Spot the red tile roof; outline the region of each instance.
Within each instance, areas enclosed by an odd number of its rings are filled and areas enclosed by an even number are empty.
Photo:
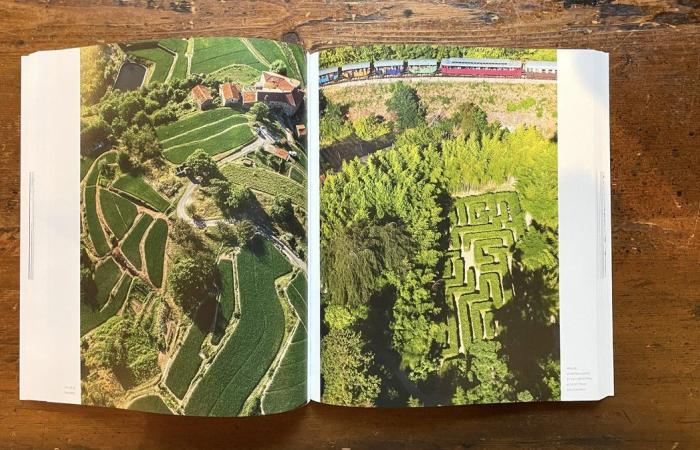
[[[235,84],[231,83],[223,83],[220,87],[220,91],[224,101],[228,101],[234,99],[238,99],[240,95],[240,90]]]
[[[283,91],[291,91],[296,88],[300,86],[300,82],[296,80],[271,72],[262,72],[261,79],[261,84],[264,89],[275,89]]]
[[[296,89],[290,93],[270,91],[258,91],[257,96],[258,101],[270,102],[285,103],[295,108],[299,107],[303,100],[303,94],[297,89]]]
[[[211,101],[212,97],[209,89],[202,85],[197,85],[192,88],[191,93],[193,97],[200,105],[208,100]]]
[[[287,160],[289,159],[289,153],[286,151],[280,148],[276,147],[265,147],[265,150],[270,153],[282,159]]]
[[[257,102],[256,92],[251,90],[247,90],[242,92],[242,100],[244,104],[253,103]]]

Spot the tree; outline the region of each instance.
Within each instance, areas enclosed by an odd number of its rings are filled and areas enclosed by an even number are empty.
[[[401,82],[397,82],[393,87],[392,95],[387,101],[386,105],[389,111],[393,112],[397,116],[396,124],[399,130],[416,127],[425,120],[425,109],[421,104],[416,89]]]
[[[373,364],[374,354],[364,349],[365,343],[357,332],[346,329],[332,329],[323,339],[321,345],[321,374],[323,378],[323,387],[322,402],[338,405],[349,406],[372,406],[380,391],[381,382],[379,377],[370,373]]]
[[[257,102],[250,108],[250,112],[254,117],[256,121],[260,122],[264,120],[268,117],[270,112],[269,108],[267,104],[263,102]]]
[[[277,196],[276,196],[270,209],[270,214],[273,219],[278,222],[283,223],[289,221],[294,215],[294,210],[292,204],[291,198],[286,195],[282,194]]]
[[[452,122],[459,128],[463,135],[468,136],[473,133],[480,135],[488,130],[489,126],[486,113],[478,106],[470,102],[461,104],[451,118]]]
[[[168,271],[168,284],[174,299],[179,306],[187,313],[192,313],[198,304],[213,295],[214,277],[214,268],[215,266],[213,258],[206,252],[201,252],[195,256],[197,257],[181,256],[175,259]]]
[[[255,197],[251,190],[246,186],[231,186],[227,197],[225,201],[225,205],[229,212],[232,213],[251,206]]]
[[[245,247],[251,243],[257,232],[255,226],[250,220],[245,219],[238,221],[235,225],[235,232],[237,237],[238,243],[241,247]]]
[[[193,153],[188,156],[184,163],[185,166],[191,175],[196,178],[200,178],[206,185],[212,178],[221,176],[216,163],[207,152],[202,149],[196,149]]]
[[[149,125],[143,126],[132,126],[125,130],[121,135],[121,150],[125,151],[137,159],[143,162],[150,159],[159,158],[161,154],[161,149],[153,128]]]
[[[270,64],[270,71],[282,75],[286,75],[287,71],[287,68],[285,62],[279,59],[277,59]]]
[[[81,141],[81,154],[88,156],[92,155],[93,151],[101,146],[110,143],[111,128],[105,120],[99,118],[90,124],[82,124],[80,137]]]
[[[238,236],[236,227],[223,221],[218,221],[216,224],[216,229],[219,235],[220,239],[230,246],[234,247],[238,245]]]
[[[372,114],[367,116],[364,116],[352,122],[355,135],[361,140],[370,141],[388,133],[391,131],[391,127],[390,123],[384,121],[376,115]]]

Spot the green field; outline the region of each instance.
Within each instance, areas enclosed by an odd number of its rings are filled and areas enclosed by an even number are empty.
[[[131,48],[127,49],[127,53],[149,61],[153,64],[152,73],[149,82],[165,82],[169,74],[173,62],[174,56],[170,53],[162,48],[158,47],[155,42],[152,47],[139,49]]]
[[[216,312],[217,303],[213,300],[209,300],[200,306],[185,339],[176,356],[170,368],[165,382],[167,386],[178,398],[182,398],[187,391],[202,362],[202,358],[199,355],[201,347],[206,337],[209,333],[211,329],[212,321]]]
[[[166,414],[172,414],[172,412],[167,406],[162,399],[162,398],[156,395],[146,395],[148,396],[141,397],[133,401],[128,407],[128,409],[133,410],[157,413]]]
[[[265,393],[262,406],[266,414],[278,413],[286,411],[302,405],[306,402],[307,388],[306,384],[307,374],[307,345],[306,330],[300,325],[296,331],[281,363],[275,374],[272,382]]]
[[[291,61],[279,45],[274,41],[256,38],[248,38],[249,42],[271,63],[276,60],[282,60],[285,64],[287,70],[286,74],[291,78],[296,79],[300,79],[300,75],[296,69],[296,65]]]
[[[81,182],[85,177],[85,176],[94,162],[96,160],[93,158],[84,156],[80,156],[80,176]]]
[[[305,55],[301,47],[297,45],[289,45],[289,49],[290,49],[295,59],[301,73],[300,74],[305,85],[307,81],[306,78],[306,62]]]
[[[97,287],[97,291],[95,299],[96,305],[96,309],[101,309],[107,302],[111,292],[117,282],[121,276],[121,270],[113,258],[110,257],[95,268],[94,279]]]
[[[235,125],[243,124],[248,122],[248,116],[241,114],[232,114],[225,118],[197,127],[165,141],[160,142],[165,151],[171,148],[209,139],[225,131]]]
[[[167,240],[168,226],[164,219],[157,219],[155,223],[151,226],[145,241],[144,246],[146,265],[149,278],[155,286],[160,287],[162,283],[163,275],[163,270],[165,250]]]
[[[222,173],[230,182],[235,184],[249,187],[249,188],[275,196],[283,193],[289,196],[295,204],[305,209],[306,207],[306,189],[300,184],[294,181],[290,178],[260,167],[247,167],[240,164],[229,164],[221,168]]]
[[[116,314],[123,305],[128,293],[132,281],[132,277],[125,273],[113,294],[109,296],[107,301],[101,309],[82,301],[80,307],[80,317],[81,337],[103,323]],[[104,286],[101,296],[106,291],[113,275],[114,268],[110,264],[109,268],[103,269],[111,272],[105,273]],[[113,261],[111,258],[107,261]]]
[[[244,248],[239,255],[237,261],[241,308],[241,318],[234,333],[228,340],[193,393],[185,409],[185,414],[224,416],[238,414],[250,394],[268,370],[280,347],[284,334],[285,319],[283,310],[277,295],[274,283],[276,278],[291,271],[291,266],[285,258],[270,242],[265,240],[254,250]]]
[[[178,54],[178,56],[175,62],[175,66],[173,69],[171,80],[178,79],[183,79],[187,78],[188,63],[186,53],[188,44],[186,39],[168,39],[159,41],[160,45],[169,49]]]
[[[300,169],[295,166],[293,166],[289,173],[290,178],[298,183],[303,185],[305,182],[305,173]]]
[[[306,328],[307,324],[307,302],[306,298],[307,288],[307,282],[305,276],[300,272],[289,285],[287,292],[291,302],[298,314],[302,322],[303,327]]]
[[[170,206],[169,202],[164,198],[154,189],[141,178],[126,174],[115,181],[112,186],[114,188],[127,193],[141,201],[148,206],[158,211],[163,212]]]
[[[222,259],[217,265],[220,281],[221,279],[221,290],[220,294],[217,318],[217,322],[215,326],[215,332],[211,342],[217,344],[224,333],[236,308],[233,279],[233,262],[229,259]]]
[[[133,223],[137,214],[137,210],[134,204],[124,198],[105,189],[100,189],[99,194],[100,205],[104,219],[111,230],[117,238],[121,240]]]
[[[184,162],[188,156],[196,150],[201,149],[212,156],[237,148],[254,140],[255,136],[247,124],[241,124],[229,128],[225,131],[209,138],[209,139],[198,141],[164,150],[164,156],[170,161],[176,164]]]
[[[208,125],[219,120],[226,118],[232,115],[240,115],[240,112],[230,108],[216,108],[189,115],[175,122],[166,125],[160,126],[156,128],[156,135],[159,141],[164,141],[199,127]]]
[[[194,43],[194,51],[192,59],[191,70],[192,73],[210,73],[233,64],[245,64],[261,71],[268,68],[258,60],[243,43],[239,38],[215,37],[210,38],[195,38]]]
[[[83,198],[87,230],[88,234],[98,256],[104,256],[110,249],[97,214],[96,197],[96,186],[86,186]]]
[[[99,172],[98,167],[100,161],[105,161],[110,164],[115,163],[117,154],[115,152],[111,151],[103,154],[96,158],[94,163],[88,173],[85,180],[85,186],[96,186],[99,176]],[[82,164],[82,158],[81,161],[81,170],[83,170]]]
[[[153,220],[153,219],[150,215],[144,214],[132,229],[123,242],[121,246],[122,252],[131,263],[139,270],[141,270],[142,264],[142,259],[140,249],[140,243],[144,234]]]

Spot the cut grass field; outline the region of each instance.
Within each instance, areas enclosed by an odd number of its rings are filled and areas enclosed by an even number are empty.
[[[277,60],[282,60],[284,63],[287,70],[286,72],[287,76],[296,79],[300,79],[300,75],[296,69],[296,64],[289,59],[279,44],[274,41],[265,39],[255,38],[248,38],[248,40],[255,48],[261,54],[271,63]]]
[[[144,243],[146,267],[149,278],[154,285],[158,287],[162,285],[165,250],[167,239],[168,227],[166,221],[162,219],[157,219],[150,229]]]
[[[169,202],[164,198],[154,189],[141,178],[126,174],[119,178],[113,183],[112,187],[128,194],[141,201],[146,205],[158,211],[162,212],[166,211],[169,206]]]
[[[244,64],[261,71],[268,69],[250,51],[239,38],[217,37],[212,37],[208,38],[195,38],[194,43],[194,50],[191,67],[191,73],[210,73],[233,64]]]
[[[162,398],[156,395],[146,395],[148,396],[141,397],[133,401],[128,407],[128,409],[133,410],[156,413],[165,414],[173,414],[171,410],[167,406],[162,399]]]
[[[223,107],[208,110],[189,115],[175,122],[166,125],[160,126],[156,128],[156,136],[161,142],[190,131],[199,127],[205,126],[217,121],[233,115],[240,115],[240,112],[230,108]]]
[[[217,121],[191,130],[161,143],[165,151],[172,148],[214,138],[221,133],[236,125],[244,124],[248,122],[248,117],[242,114],[237,115],[233,115]]]
[[[287,292],[291,302],[298,314],[302,322],[303,327],[306,328],[307,324],[307,283],[306,278],[300,271],[287,288]]]
[[[187,78],[188,62],[186,54],[188,43],[186,39],[168,39],[159,41],[160,45],[178,54],[178,56],[175,62],[175,66],[173,69],[171,80],[178,79],[183,79]]]
[[[196,149],[201,149],[211,156],[212,156],[234,149],[251,142],[255,139],[255,136],[247,124],[238,124],[230,127],[224,131],[203,140],[196,141],[175,147],[168,148],[164,150],[164,156],[170,161],[176,164],[179,164],[185,161],[189,155],[193,153]]]
[[[109,228],[120,241],[122,239],[133,223],[137,214],[137,210],[135,205],[127,199],[105,189],[100,189],[99,194],[99,198],[102,214]]]
[[[105,306],[114,287],[121,275],[121,270],[113,258],[110,257],[95,268],[94,279],[97,289],[95,300],[95,309],[98,310]]]
[[[216,312],[217,304],[215,300],[208,300],[198,308],[193,324],[190,328],[170,368],[165,382],[167,387],[179,398],[182,399],[187,391],[202,362],[202,359],[199,354],[203,343],[211,329],[212,321]]]
[[[172,54],[162,48],[158,47],[156,43],[153,43],[153,46],[148,48],[128,48],[127,50],[128,54],[150,61],[153,67],[151,76],[149,82],[157,82],[162,83],[166,81],[172,65],[174,58]]]
[[[96,160],[93,158],[84,156],[80,156],[80,177],[81,181],[84,179],[90,168],[94,162]]]
[[[80,327],[82,336],[105,322],[110,318],[117,314],[126,299],[132,281],[132,277],[124,273],[117,287],[101,309],[81,299],[80,310]],[[105,291],[107,288],[107,284],[112,280],[105,280]]]
[[[299,326],[294,334],[291,342],[278,368],[270,385],[265,393],[262,406],[265,413],[270,414],[284,412],[305,404],[306,400],[307,388],[306,384],[307,376],[307,340],[305,327]]]
[[[86,222],[88,235],[98,256],[102,256],[108,253],[110,249],[97,213],[96,196],[96,186],[87,186],[85,189],[83,198]]]
[[[121,247],[122,252],[131,263],[140,271],[142,267],[142,259],[140,249],[140,243],[144,234],[153,220],[151,216],[147,214],[143,214],[136,224],[131,230],[122,244]]]
[[[229,259],[221,259],[217,265],[219,276],[221,283],[221,290],[219,300],[217,319],[212,340],[213,344],[217,344],[223,335],[235,310],[235,298],[233,280],[233,262]]]
[[[248,248],[243,249],[239,255],[237,261],[241,308],[241,318],[234,333],[227,341],[206,373],[193,392],[185,408],[185,413],[192,415],[231,416],[239,414],[246,400],[268,370],[279,350],[284,334],[285,318],[275,287],[275,279],[291,271],[291,266],[286,259],[268,240],[256,243],[254,251]]]
[[[232,183],[241,186],[246,186],[252,189],[275,196],[283,193],[289,196],[294,203],[302,208],[306,209],[306,189],[300,184],[285,176],[269,170],[259,167],[248,167],[235,163],[224,165],[221,170],[224,176]]]

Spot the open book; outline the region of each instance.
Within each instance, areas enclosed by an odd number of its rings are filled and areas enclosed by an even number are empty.
[[[34,53],[22,61],[20,399],[104,406],[183,415],[242,416],[284,412],[313,401],[346,406],[429,406],[486,403],[600,399],[613,393],[610,227],[608,57],[597,51],[476,48],[420,44],[341,47],[306,55],[301,47],[263,39],[214,37],[128,43]]]

